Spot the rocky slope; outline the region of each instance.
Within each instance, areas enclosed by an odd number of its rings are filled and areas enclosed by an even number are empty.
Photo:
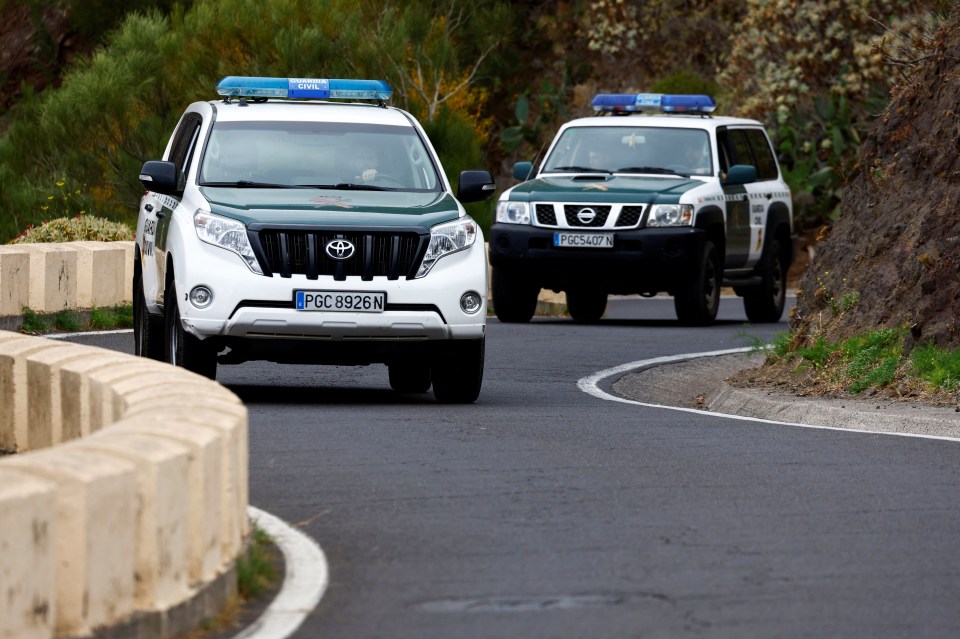
[[[845,190],[842,215],[831,229],[824,229],[814,259],[801,281],[802,294],[794,313],[794,326],[800,339],[824,336],[829,342],[881,327],[910,326],[913,340],[932,341],[944,347],[960,348],[960,10],[955,8],[922,58],[905,67],[891,65],[891,72],[903,73],[887,109],[877,119],[862,146],[859,167]]]

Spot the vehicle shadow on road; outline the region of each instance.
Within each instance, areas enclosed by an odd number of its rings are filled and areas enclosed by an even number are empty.
[[[351,405],[364,406],[394,404],[420,404],[435,403],[433,393],[400,393],[384,388],[356,387],[351,388],[314,386],[282,386],[239,384],[222,384],[239,397],[243,404],[325,405],[347,406]]]

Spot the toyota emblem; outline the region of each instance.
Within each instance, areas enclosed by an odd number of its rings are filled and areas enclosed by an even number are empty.
[[[355,251],[355,247],[353,243],[344,239],[335,239],[328,242],[325,247],[326,254],[335,260],[346,260],[352,257]]]
[[[577,214],[577,218],[582,224],[586,225],[591,223],[596,217],[596,212],[591,208],[586,207],[579,210]]]

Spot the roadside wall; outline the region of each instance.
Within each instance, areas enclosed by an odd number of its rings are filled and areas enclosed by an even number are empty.
[[[37,313],[55,313],[66,310],[117,306],[131,301],[134,254],[134,241],[114,242],[82,242],[0,245],[0,317],[19,316],[25,306]]]
[[[215,382],[166,364],[101,349],[0,331],[0,451],[17,454],[0,457],[0,639],[23,639],[82,636],[146,619],[129,637],[170,637],[185,633],[198,620],[175,614],[232,570],[247,531],[247,411],[237,397]],[[64,261],[64,273],[72,273],[72,257]],[[50,263],[51,250],[35,258]],[[6,294],[6,278],[0,290]]]

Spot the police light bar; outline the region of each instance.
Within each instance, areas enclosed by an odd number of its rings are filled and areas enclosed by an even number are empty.
[[[307,99],[334,99],[389,100],[393,91],[386,82],[377,80],[299,78],[277,78],[229,76],[222,79],[217,86],[218,95],[229,97],[270,98]]]
[[[597,94],[592,102],[593,109],[598,112],[637,112],[658,111],[668,113],[711,113],[715,110],[716,105],[712,97],[707,95],[653,94],[640,93],[640,94]]]

